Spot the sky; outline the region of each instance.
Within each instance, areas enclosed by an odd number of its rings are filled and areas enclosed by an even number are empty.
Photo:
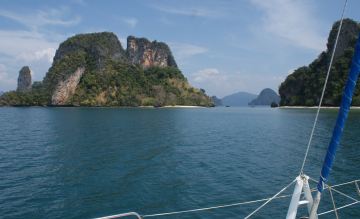
[[[198,0],[122,0],[65,0],[61,1],[45,0],[2,0],[0,10],[0,91],[16,90],[18,73],[22,66],[28,65],[32,69],[33,81],[41,81],[51,65],[53,57],[60,43],[75,34],[107,31],[114,32],[118,37],[123,47],[126,48],[126,38],[130,35],[164,42],[169,45],[180,69],[193,86],[205,89],[207,94],[222,97],[235,92],[244,91],[257,94],[263,89],[268,87],[277,91],[280,84],[296,68],[307,65],[325,50],[328,34],[334,22],[340,18],[344,0]],[[348,0],[345,16],[360,22],[360,0]]]

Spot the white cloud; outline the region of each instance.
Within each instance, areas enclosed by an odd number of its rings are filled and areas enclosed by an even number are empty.
[[[138,21],[137,19],[132,17],[127,17],[129,18],[122,18],[121,20],[130,27],[133,28],[135,28],[138,22]]]
[[[0,16],[13,20],[21,24],[34,31],[35,31],[42,27],[51,25],[54,26],[72,26],[77,24],[81,22],[81,17],[77,16],[74,17],[70,19],[65,19],[63,18],[66,13],[67,13],[67,9],[65,8],[61,8],[63,9],[50,9],[46,11],[39,10],[32,14],[27,14],[29,13],[24,14],[16,13],[9,11],[4,10],[0,10]]]
[[[221,71],[216,68],[206,68],[195,72],[190,77],[190,82],[196,87],[202,88],[206,90],[209,95],[215,95],[221,97],[237,92],[242,91],[248,92],[256,94],[260,92],[263,88],[269,87],[277,91],[279,83],[284,80],[284,77],[276,75],[266,74],[258,75],[260,74],[250,74],[239,72],[229,73]]]
[[[123,48],[126,49],[127,45],[127,39],[122,37],[118,37],[119,40]]]
[[[0,91],[4,91],[9,87],[15,87],[16,85],[16,79],[10,76],[5,65],[4,64],[0,64]]]
[[[1,53],[21,60],[27,61],[31,61],[38,60],[44,58],[52,62],[52,58],[55,52],[55,49],[58,45],[58,43],[47,41],[43,35],[36,32],[24,31],[10,31],[0,30],[0,49]]]
[[[156,6],[152,6],[152,8],[156,9],[156,10],[170,14],[186,16],[198,17],[202,17],[213,18],[223,16],[223,13],[219,11],[207,9],[208,8],[200,8],[192,7],[186,8],[174,7],[159,5],[154,5]]]
[[[325,49],[326,37],[321,35],[317,24],[315,15],[312,12],[312,8],[303,1],[285,0],[274,0],[270,1],[258,0],[250,0],[254,5],[265,12],[263,19],[263,30],[267,32],[281,37],[298,46],[318,51],[322,51]]]
[[[22,30],[0,30],[0,62],[2,66],[1,70],[0,85],[0,89],[4,90],[15,89],[18,72],[22,66],[27,65],[38,73],[34,76],[33,80],[41,80],[50,66],[57,47],[58,47],[60,41],[65,39],[66,36],[55,33],[57,32],[49,31],[48,27],[66,27],[78,24],[81,20],[80,16],[70,17],[72,18],[67,17],[68,11],[65,7],[58,9],[49,9],[45,11],[40,10],[28,13],[24,13],[0,10],[0,17],[4,17],[12,20],[24,26]]]
[[[183,60],[192,57],[192,56],[202,54],[208,52],[208,49],[204,47],[198,46],[193,44],[183,43],[178,43],[174,42],[169,44],[174,53],[176,60]]]
[[[0,30],[0,63],[6,67],[2,69],[2,77],[0,77],[0,89],[3,90],[15,89],[18,72],[22,66],[27,65],[34,71],[35,70],[38,74],[34,75],[33,80],[41,80],[51,65],[53,57],[58,46],[58,43],[49,41],[40,33],[27,31],[12,31]]]
[[[26,52],[20,53],[17,57],[18,59],[23,60],[27,62],[30,62],[42,60],[42,59],[48,61],[46,62],[52,63],[56,50],[55,48],[47,48],[40,50],[36,51]]]
[[[190,80],[191,84],[192,84],[196,87],[202,88],[206,90],[206,91],[209,95],[213,95],[222,96],[230,92],[232,92],[233,87],[234,86],[229,84],[229,76],[228,74],[220,73],[220,71],[216,68],[206,68],[198,71],[192,74]],[[238,85],[242,82],[238,81]]]
[[[214,68],[206,68],[208,69],[203,69],[193,74],[193,80],[196,82],[202,82],[210,80],[217,80],[220,78],[218,77],[224,78],[220,73],[218,69]]]

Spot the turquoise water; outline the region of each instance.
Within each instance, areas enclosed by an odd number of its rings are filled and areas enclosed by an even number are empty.
[[[229,108],[171,109],[77,108],[35,108],[0,108],[0,215],[5,218],[89,218],[131,211],[146,214],[203,207],[269,197],[293,180],[300,168],[315,112],[309,109]],[[344,132],[344,137],[336,159],[330,182],[334,184],[360,178],[360,111],[352,111]],[[305,169],[306,173],[317,179],[336,116],[336,110],[322,110],[319,120],[319,124]],[[250,205],[157,218],[242,218],[261,204]],[[254,218],[285,218],[289,199],[276,200],[256,214]],[[338,211],[341,218],[360,218],[360,205]],[[331,209],[329,195],[325,192],[320,211]],[[354,186],[339,188],[358,198]],[[338,206],[351,202],[335,194]],[[320,218],[334,218],[334,214],[329,214]],[[293,186],[284,193],[291,194]]]

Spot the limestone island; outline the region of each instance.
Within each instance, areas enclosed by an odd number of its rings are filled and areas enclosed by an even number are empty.
[[[55,54],[52,65],[41,82],[32,83],[30,67],[26,66],[20,70],[17,90],[4,93],[0,97],[0,106],[129,106],[133,107],[140,106],[152,106],[156,107],[169,106],[214,106],[212,99],[206,95],[204,90],[192,87],[179,69],[168,45],[164,43],[131,36],[127,37],[127,49],[125,50],[115,34],[107,32],[100,33],[78,34],[61,43]]]
[[[281,98],[280,103],[281,106],[294,107],[312,107],[318,105],[324,84],[332,52],[334,48],[336,37],[340,23],[340,21],[336,21],[333,25],[328,38],[326,50],[320,53],[316,59],[308,65],[299,68],[289,75],[286,78],[281,84],[279,88],[279,93]],[[356,40],[360,31],[360,23],[350,19],[344,19],[343,22],[341,31],[335,53],[333,63],[324,96],[322,106],[327,107],[337,107],[340,105],[341,99],[350,68],[355,49]],[[360,85],[357,85],[352,102],[352,106],[360,106]]]

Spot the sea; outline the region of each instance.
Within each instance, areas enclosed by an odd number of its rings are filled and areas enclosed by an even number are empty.
[[[19,218],[33,219],[50,218],[92,218],[127,212],[137,212],[141,215],[148,215],[223,205],[267,198],[272,196],[295,179],[299,173],[315,116],[316,109],[293,109],[257,107],[173,108],[93,108],[69,107],[65,108],[45,107],[1,107],[0,112],[0,218],[12,219]],[[360,179],[360,110],[352,110],[349,116],[331,174],[328,184],[333,185],[354,180]],[[322,109],[304,170],[306,174],[317,181],[337,116],[337,109]],[[243,218],[260,206],[263,202],[209,210],[161,216],[150,218]],[[252,218],[285,218],[294,186],[292,185],[281,194],[286,197],[274,200],[254,214]],[[360,218],[360,203],[337,211],[340,218]],[[328,190],[325,190],[318,213],[334,209]],[[360,197],[353,183],[336,189],[358,200]],[[340,207],[354,201],[333,191],[335,206]],[[306,206],[300,206],[298,216],[306,215]],[[335,213],[331,212],[318,218],[335,218]],[[316,183],[310,182],[311,188],[316,188]]]

